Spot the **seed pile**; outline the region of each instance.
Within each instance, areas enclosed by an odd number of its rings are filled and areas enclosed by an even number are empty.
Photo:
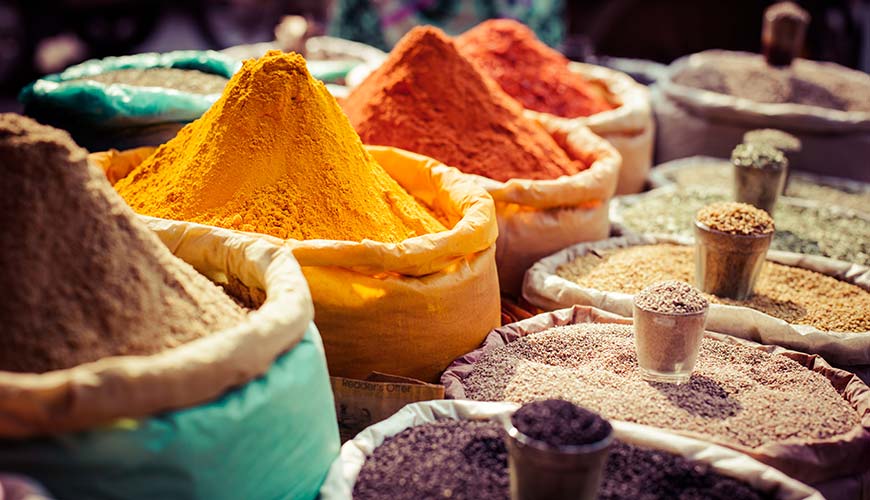
[[[5,292],[0,304],[0,371],[39,372],[67,368],[115,355],[145,355],[157,353],[243,322],[245,313],[217,287],[171,253],[114,192],[102,172],[87,164],[86,152],[73,143],[68,134],[17,115],[0,114],[0,163],[4,164],[0,206],[0,284]]]
[[[780,203],[776,209],[776,234],[771,245],[772,249],[824,256],[857,264],[870,265],[870,219],[860,214],[826,206],[814,207],[803,207],[792,204]],[[685,189],[677,191],[666,191],[644,195],[621,211],[623,223],[630,230],[641,233],[676,235],[691,238],[693,233],[693,221],[698,210],[711,203],[727,201],[729,197],[726,193],[703,189]]]
[[[510,498],[507,453],[501,434],[501,427],[495,422],[478,422],[443,420],[410,428],[386,440],[366,461],[354,486],[353,497],[359,500],[413,500],[437,498],[506,500]],[[668,500],[676,498],[683,500],[749,500],[774,498],[769,494],[756,490],[743,481],[718,474],[705,464],[689,461],[678,455],[614,441],[609,454],[598,496],[602,500],[640,499],[645,500]]]
[[[150,68],[148,69],[121,69],[93,75],[78,79],[97,82],[107,85],[116,84],[122,84],[140,87],[153,87],[174,89],[180,91],[197,94],[218,94],[222,92],[229,79],[222,76],[201,71],[172,68]]]
[[[600,442],[612,433],[612,428],[610,423],[595,413],[563,400],[550,399],[528,403],[520,408],[511,416],[511,422],[518,431],[531,438],[545,443],[552,447],[577,446]]]
[[[745,203],[723,202],[709,205],[700,210],[696,216],[696,220],[712,230],[735,235],[759,235],[768,234],[774,231],[774,221],[766,212]]]
[[[827,205],[836,205],[860,212],[870,214],[870,189],[858,190],[844,188],[821,184],[815,182],[798,173],[792,172],[785,192],[786,196],[817,201]],[[725,190],[729,190],[733,181],[733,170],[731,164],[723,160],[718,161],[700,161],[696,164],[683,167],[668,174],[669,179],[682,187],[694,188],[713,187]],[[777,214],[787,209],[781,205],[777,207]]]
[[[796,137],[786,132],[776,129],[757,129],[746,132],[743,137],[744,143],[751,144],[763,144],[771,146],[787,154],[800,151],[802,147],[800,140]]]
[[[787,161],[783,152],[773,146],[763,143],[738,144],[732,152],[731,160],[733,164],[738,166],[764,169],[781,170],[787,166]]]
[[[783,356],[771,355],[747,346],[737,346],[706,338],[701,343],[699,358],[690,381],[681,385],[644,382],[637,366],[632,325],[606,324],[580,324],[554,328],[527,336],[488,352],[478,361],[464,381],[466,395],[473,400],[526,402],[548,398],[566,399],[596,412],[607,418],[624,420],[663,428],[694,432],[725,442],[753,448],[769,443],[801,443],[832,438],[851,431],[859,422],[858,415],[824,377]]]
[[[673,280],[667,280],[646,287],[635,296],[635,304],[644,310],[666,314],[689,314],[701,312],[708,307],[708,301],[701,292],[692,286],[684,282]]]
[[[822,330],[852,332],[870,331],[870,293],[856,286],[813,271],[767,262],[756,284],[754,295],[747,300],[739,301],[706,295],[711,302],[750,307],[793,324],[811,325]],[[599,253],[603,257],[587,254],[559,267],[556,273],[561,277],[585,287],[606,291],[636,294],[650,284],[665,280],[677,280],[692,284],[695,270],[694,249],[689,246],[659,244],[636,246]]]
[[[865,98],[870,92],[870,77],[832,64],[823,65],[809,60],[796,59],[790,67],[780,69],[769,66],[761,55],[737,54],[707,54],[703,64],[687,68],[674,77],[674,81],[679,84],[748,99],[762,103],[794,103],[845,111],[870,112],[870,101]]]

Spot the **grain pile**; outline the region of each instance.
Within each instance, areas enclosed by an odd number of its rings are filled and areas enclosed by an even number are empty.
[[[609,422],[593,412],[587,410],[567,401],[554,399],[526,403],[511,416],[511,423],[519,432],[535,440],[542,442],[551,447],[579,446],[596,443],[608,437],[612,432],[612,428]]]
[[[225,77],[196,70],[190,70],[174,68],[150,68],[146,69],[120,69],[97,74],[78,79],[100,83],[107,85],[120,84],[138,87],[148,87],[167,88],[195,94],[210,94],[221,93],[229,80]]]
[[[445,420],[412,427],[386,440],[366,461],[355,484],[353,495],[356,500],[414,500],[438,498],[506,500],[510,498],[507,456],[500,424],[488,421],[481,422]],[[718,474],[707,465],[689,461],[677,455],[614,441],[611,448],[598,496],[600,500],[634,499],[653,500],[670,500],[676,498],[687,500],[749,500],[774,498],[741,481]]]
[[[17,115],[0,114],[0,153],[4,179],[0,207],[0,283],[6,292],[0,304],[0,321],[4,325],[0,340],[0,371],[41,372],[71,367],[113,355],[146,355],[156,353],[243,322],[245,314],[227,295],[188,265],[174,257],[113,190],[101,172],[87,164],[85,151],[73,143],[68,134]]]
[[[783,356],[771,355],[750,347],[732,345],[706,338],[702,342],[698,362],[690,381],[681,385],[644,382],[637,366],[632,326],[616,324],[579,324],[554,328],[524,337],[484,354],[464,380],[466,396],[474,400],[527,402],[547,398],[565,399],[599,413],[606,418],[624,420],[669,429],[694,432],[728,443],[753,448],[769,443],[805,443],[843,435],[859,425],[858,415],[824,377]]]
[[[707,295],[710,302],[749,307],[794,324],[807,324],[823,330],[851,332],[870,331],[870,293],[856,286],[813,271],[767,262],[755,287],[755,294],[747,300],[739,301]],[[636,246],[599,253],[601,257],[591,254],[584,255],[558,268],[556,274],[583,287],[612,292],[634,294],[653,283],[665,280],[677,280],[692,284],[695,270],[694,249],[690,246],[658,244]]]
[[[634,303],[642,309],[662,314],[696,314],[708,308],[708,300],[694,287],[681,281],[669,280],[660,282],[647,286],[636,295]]]
[[[696,216],[696,221],[712,230],[734,235],[754,236],[768,234],[774,231],[775,227],[773,219],[764,211],[744,203],[730,202],[723,202],[709,205],[700,210]]]

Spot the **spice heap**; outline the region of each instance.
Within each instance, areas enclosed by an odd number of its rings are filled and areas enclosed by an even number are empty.
[[[870,112],[870,100],[865,98],[870,92],[870,77],[834,64],[823,64],[806,60],[795,60],[791,66],[784,68],[770,67],[762,56],[736,53],[705,54],[703,63],[686,68],[673,78],[676,83],[687,86],[747,99],[761,103],[794,103],[844,111]]]
[[[363,500],[440,498],[471,499],[510,499],[507,454],[500,425],[490,421],[469,421],[443,420],[412,427],[386,440],[365,462],[354,487],[353,498]],[[742,481],[719,474],[705,464],[690,461],[678,455],[615,441],[610,450],[598,496],[599,500],[620,500],[634,498],[657,500],[705,498],[711,500],[756,499],[774,498]]]
[[[757,129],[746,132],[743,137],[743,142],[749,144],[764,144],[775,148],[787,154],[798,152],[802,149],[802,144],[798,138],[786,132],[775,129]]]
[[[776,229],[771,249],[823,256],[864,265],[870,265],[870,217],[828,206],[806,207],[788,203],[781,203],[777,206]],[[675,235],[691,238],[695,214],[705,206],[717,202],[727,201],[729,197],[725,192],[693,188],[676,191],[652,192],[642,196],[620,211],[622,222],[628,229],[641,233]]]
[[[0,278],[5,294],[0,304],[0,321],[4,325],[0,340],[0,371],[39,372],[67,368],[115,355],[146,355],[156,353],[243,322],[245,314],[227,295],[185,263],[174,257],[114,192],[102,173],[87,164],[86,152],[73,143],[68,134],[17,115],[4,114],[0,116],[0,157],[4,166],[0,243]]]
[[[707,308],[709,303],[707,299],[694,287],[684,282],[673,280],[667,280],[649,286],[640,291],[635,298],[635,304],[644,310],[663,314],[677,315],[698,313]]]
[[[695,220],[712,230],[734,235],[754,236],[768,234],[774,231],[774,221],[766,212],[745,203],[729,202],[722,202],[709,205],[699,210]]]
[[[310,77],[302,56],[271,51],[258,60],[248,60],[232,79],[219,100],[198,120],[188,125],[115,186],[128,203],[140,213],[169,219],[184,220],[271,235],[280,238],[396,242],[415,236],[446,229],[376,163],[367,152],[338,105],[323,84]]]
[[[504,181],[514,178],[540,180],[575,174],[588,166],[581,161],[570,159],[566,153],[539,124],[524,117],[521,105],[505,94],[494,81],[482,74],[467,60],[461,56],[453,42],[442,31],[432,27],[419,27],[412,30],[397,44],[384,64],[370,75],[343,103],[348,116],[365,143],[394,146],[426,155],[466,172]]]
[[[781,170],[787,166],[787,161],[783,152],[775,147],[765,143],[750,143],[746,144],[738,144],[732,152],[731,160],[733,164],[737,166],[762,169]]]
[[[197,94],[210,94],[221,93],[229,80],[225,77],[201,71],[172,68],[150,68],[146,69],[119,69],[77,79],[98,82],[106,85],[121,84],[139,87],[154,87],[175,89],[179,91]]]
[[[615,108],[604,96],[604,91],[598,89],[581,75],[570,70],[568,59],[539,40],[531,29],[516,21],[508,19],[497,19],[484,22],[455,39],[460,52],[496,81],[504,91],[529,109],[569,118],[592,115]]]
[[[637,366],[633,330],[629,324],[578,324],[553,328],[521,338],[484,354],[463,382],[467,396],[473,400],[527,402],[548,398],[564,399],[611,418],[671,429],[696,432],[722,441],[752,448],[771,443],[802,443],[833,438],[851,432],[859,423],[858,414],[837,392],[826,378],[783,356],[769,354],[757,349],[706,338],[701,341],[700,354],[691,380],[681,385],[645,382]]]
[[[532,402],[524,405],[511,416],[511,423],[519,432],[531,438],[542,442],[551,447],[578,446],[596,443],[611,435],[612,428],[609,422],[593,412],[587,410],[567,401],[555,399],[544,400]]]
[[[755,288],[755,294],[746,300],[740,301],[706,295],[710,302],[749,307],[794,324],[803,324],[830,331],[857,332],[870,331],[870,293],[856,286],[816,272],[766,261]],[[694,249],[689,246],[658,244],[636,246],[599,253],[600,257],[592,254],[581,256],[557,269],[558,275],[583,287],[612,292],[634,294],[653,283],[665,280],[676,280],[692,283],[695,271]]]

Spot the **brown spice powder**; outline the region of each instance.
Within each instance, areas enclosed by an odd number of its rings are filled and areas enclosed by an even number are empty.
[[[85,151],[73,143],[68,134],[17,115],[3,113],[0,117],[0,161],[4,165],[0,203],[0,282],[6,293],[0,304],[0,323],[4,324],[0,340],[0,371],[39,372],[67,368],[113,355],[148,355],[168,349],[242,322],[246,314],[222,291],[187,264],[172,255],[113,190],[101,172],[87,164]]]
[[[856,286],[816,272],[766,261],[755,288],[755,294],[747,300],[739,301],[706,295],[710,302],[749,307],[794,324],[807,324],[823,330],[851,332],[870,332],[870,293]],[[677,280],[692,284],[695,270],[694,249],[690,246],[659,244],[629,247],[599,253],[602,258],[589,253],[559,267],[556,275],[585,287],[606,291],[634,294],[653,283],[665,280]]]

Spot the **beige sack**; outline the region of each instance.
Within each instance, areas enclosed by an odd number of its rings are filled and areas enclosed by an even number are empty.
[[[366,429],[342,447],[340,456],[334,463],[321,489],[321,499],[326,500],[351,500],[354,485],[365,461],[386,439],[411,427],[444,419],[465,420],[505,420],[520,406],[512,403],[443,400],[408,405],[390,418]],[[676,454],[691,460],[707,464],[718,473],[745,481],[756,488],[769,493],[777,500],[824,500],[818,492],[774,469],[733,450],[651,427],[611,420],[616,438],[627,443],[657,449]]]
[[[214,399],[229,389],[243,384],[266,372],[278,356],[295,346],[303,337],[313,317],[313,309],[308,288],[300,269],[290,251],[258,239],[221,229],[164,220],[145,218],[148,225],[156,231],[173,253],[213,280],[224,281],[231,278],[248,287],[265,291],[266,300],[258,310],[252,312],[243,323],[157,354],[146,356],[114,356],[66,369],[37,374],[0,372],[0,438],[20,438],[82,430],[122,417],[139,417],[192,406]]]
[[[584,125],[613,145],[622,157],[622,161],[616,193],[620,195],[636,193],[642,191],[653,160],[654,126],[650,96],[646,87],[638,83],[625,73],[601,66],[576,62],[570,62],[569,69],[605,89],[620,106],[616,108],[586,117],[566,118],[526,109],[526,114],[544,124],[551,123],[556,124],[560,123]]]

